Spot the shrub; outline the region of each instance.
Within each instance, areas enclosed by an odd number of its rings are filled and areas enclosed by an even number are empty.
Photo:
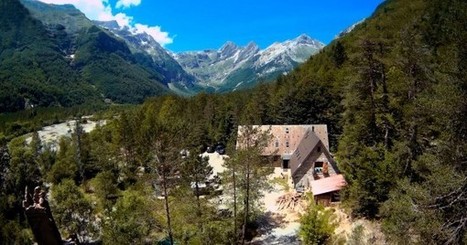
[[[307,209],[305,214],[300,218],[300,227],[299,234],[304,244],[323,244],[329,241],[331,238],[337,225],[332,210],[326,209],[321,205],[314,205],[312,201],[310,205]]]

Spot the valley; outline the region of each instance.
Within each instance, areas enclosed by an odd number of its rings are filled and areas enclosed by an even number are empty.
[[[94,104],[138,104],[150,97],[171,94],[190,96],[203,92],[208,93],[219,93],[250,88],[261,82],[270,82],[278,75],[287,73],[322,48],[324,44],[307,36],[296,37],[296,39],[273,44],[264,50],[260,50],[253,42],[249,47],[241,48],[231,43],[217,51],[215,50],[174,53],[164,48],[147,33],[135,31],[118,25],[117,21],[92,21],[72,5],[62,5],[46,4],[36,0],[24,0],[20,2],[7,0],[0,11],[15,14],[23,23],[13,23],[8,15],[3,15],[2,35],[4,40],[16,40],[3,42],[1,48],[3,52],[0,60],[4,84],[0,91],[0,113],[17,111],[33,107],[71,106]]]
[[[1,0],[0,6],[0,244],[401,244],[465,244],[467,240],[467,156],[467,67],[467,3],[462,0],[382,0],[371,14],[354,17],[348,28],[333,29],[326,42],[317,41],[307,31],[293,32],[288,30],[317,26],[315,22],[302,23],[307,16],[332,17],[319,31],[328,31],[363,6],[361,2],[340,2],[331,7],[324,2],[259,6],[257,2],[214,3],[202,6],[154,1],[95,1],[92,10],[103,16],[91,20],[84,1],[61,5],[32,0]],[[218,44],[204,49],[170,51],[171,43],[186,38],[190,32],[190,42]],[[162,24],[141,27],[143,14]],[[212,42],[208,33],[223,34],[222,42]],[[252,29],[268,40],[245,34]],[[194,24],[202,20],[201,29]]]

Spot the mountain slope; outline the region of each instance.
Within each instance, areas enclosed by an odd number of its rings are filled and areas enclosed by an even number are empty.
[[[275,43],[264,50],[260,50],[256,43],[250,42],[246,47],[240,47],[229,41],[218,50],[211,50],[188,52],[183,52],[174,54],[174,58],[191,74],[198,78],[200,86],[207,88],[211,87],[218,92],[223,92],[252,87],[260,81],[268,81],[273,79],[283,73],[287,73],[299,64],[303,62],[323,47],[323,44],[305,35],[298,36],[298,38],[280,43]]]
[[[77,42],[77,47],[74,61],[74,65],[81,73],[83,80],[98,87],[105,97],[120,103],[139,103],[148,97],[162,94],[166,92],[166,87],[159,83],[161,79],[160,75],[138,63],[128,47],[124,42],[116,39],[96,26],[94,26],[88,29],[82,30]]]
[[[335,40],[289,75],[282,77],[267,91],[263,88],[249,97],[257,99],[263,94],[269,95],[270,99],[260,104],[269,106],[263,114],[268,121],[272,115],[274,123],[304,123],[313,116],[317,117],[315,122],[322,122],[331,125],[331,135],[338,143],[336,158],[348,184],[341,195],[344,205],[350,209],[352,216],[361,216],[381,222],[388,244],[463,244],[467,241],[466,230],[467,215],[465,211],[467,183],[466,153],[467,149],[467,79],[467,45],[467,2],[462,0],[437,1],[433,0],[386,0],[378,8],[375,13],[342,37]],[[330,111],[322,110],[315,101],[321,98],[325,98],[322,108],[327,109],[328,104],[334,104]],[[331,115],[340,118],[337,125],[328,119]],[[259,109],[254,107],[255,114]]]
[[[133,32],[126,27],[120,27],[116,21],[94,21],[94,23],[106,29],[125,41],[139,62],[158,73],[163,77],[161,79],[164,84],[175,83],[181,84],[188,87],[192,87],[196,79],[191,75],[185,72],[178,62],[174,60],[172,56],[151,36],[146,33],[137,33]]]
[[[92,22],[71,5],[60,5],[46,4],[33,0],[21,0],[30,12],[29,17],[40,21],[46,37],[42,38],[55,46],[54,51],[66,67],[62,69],[50,69],[54,66],[49,66],[51,73],[69,70],[73,75],[60,78],[65,80],[76,79],[72,82],[78,91],[73,93],[74,99],[58,102],[46,101],[39,103],[36,98],[31,101],[30,96],[13,94],[17,97],[5,100],[11,100],[18,104],[13,110],[23,109],[28,104],[44,106],[53,105],[67,106],[86,102],[88,97],[94,97],[93,102],[108,100],[119,103],[139,103],[147,97],[167,93],[169,88],[179,94],[191,95],[201,91],[214,92],[225,92],[253,87],[260,81],[269,81],[281,74],[287,73],[323,47],[324,45],[304,35],[292,40],[274,44],[264,50],[260,50],[258,46],[252,42],[245,47],[239,47],[232,43],[228,43],[218,50],[172,54],[159,45],[151,36],[145,33],[138,33],[126,27],[121,27],[115,22]],[[51,86],[41,81],[37,81],[36,88],[40,83],[46,87]],[[72,96],[65,91],[56,93]],[[19,32],[28,32],[19,28]],[[86,92],[79,91],[82,87]],[[34,89],[40,92],[44,89]]]
[[[147,68],[138,62],[137,58],[133,56],[126,44],[97,27],[80,12],[70,5],[51,5],[29,0],[21,2],[30,9],[26,9],[18,0],[1,1],[0,10],[0,38],[1,42],[0,65],[0,78],[2,82],[0,93],[0,112],[15,111],[34,106],[69,106],[86,103],[103,103],[104,99],[109,99],[118,103],[136,103],[141,102],[147,97],[167,93],[167,88],[159,82],[161,77],[158,73]]]
[[[167,93],[167,88],[161,84],[164,78],[161,74],[147,66],[139,58],[139,56],[133,54],[127,44],[111,33],[99,28],[82,13],[71,5],[60,5],[46,4],[33,0],[23,0],[23,2],[33,14],[36,17],[48,26],[61,26],[68,35],[63,39],[70,43],[70,48],[65,51],[67,56],[71,58],[70,65],[74,67],[81,75],[81,79],[95,86],[99,89],[99,93],[104,97],[118,103],[138,103],[143,101],[147,97]],[[62,39],[57,42],[63,43]]]
[[[18,0],[5,0],[0,3],[0,55],[0,80],[2,85],[0,89],[0,112],[4,112],[20,110],[28,106],[48,106],[52,105],[69,106],[97,100],[99,96],[96,90],[89,84],[80,81],[78,73],[70,66],[69,62],[60,50],[60,46],[53,39],[52,35],[67,35],[59,28],[54,29],[55,34],[48,31],[41,22],[31,17],[27,9],[22,6]]]
[[[51,4],[46,4],[42,2],[35,0],[19,0],[30,12],[33,17],[41,21],[45,25],[60,25],[67,28],[63,29],[70,34],[75,34],[83,28],[89,28],[94,24],[88,19],[87,19],[83,13],[70,4],[59,5]]]

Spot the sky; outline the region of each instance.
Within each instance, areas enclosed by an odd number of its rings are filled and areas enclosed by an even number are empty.
[[[237,0],[94,0],[39,0],[46,3],[63,4],[72,4],[83,12],[91,20],[116,20],[120,26],[126,26],[135,33],[144,32],[149,34],[164,47],[174,52],[211,49],[219,49],[226,41],[231,41],[240,46],[246,46],[250,41],[254,41],[263,49],[275,42],[281,42],[305,34],[327,44],[341,31],[364,18],[369,17],[375,9],[384,0]]]

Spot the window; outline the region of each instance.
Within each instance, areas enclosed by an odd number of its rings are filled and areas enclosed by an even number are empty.
[[[276,139],[275,143],[275,147],[278,148],[279,147],[279,143]]]
[[[289,132],[289,128],[286,128],[285,131],[287,135]]]
[[[318,174],[322,173],[323,167],[323,162],[315,162],[314,168],[314,172],[317,174]]]
[[[317,152],[320,153],[321,151],[321,147],[319,145],[317,148]]]
[[[289,143],[290,142],[286,141],[286,147],[289,147]]]
[[[312,126],[312,130],[314,133],[314,126]]]

